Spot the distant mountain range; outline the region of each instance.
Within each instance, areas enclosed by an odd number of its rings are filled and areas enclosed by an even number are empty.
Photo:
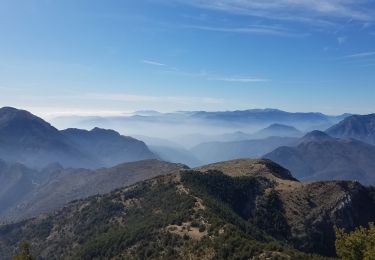
[[[360,141],[348,140],[337,140],[322,132],[314,131],[298,140],[303,133],[292,126],[278,123],[274,123],[254,133],[245,133],[241,131],[226,134],[214,135],[184,135],[172,141],[180,139],[190,143],[198,140],[203,142],[190,149],[186,149],[173,142],[155,138],[145,138],[150,145],[151,149],[143,142],[131,137],[123,136],[113,130],[94,128],[91,131],[71,128],[59,131],[48,123],[26,111],[6,107],[0,109],[0,159],[10,163],[19,163],[32,168],[42,169],[52,163],[59,163],[62,167],[85,168],[93,168],[108,167],[127,162],[151,159],[160,159],[176,163],[182,163],[193,167],[204,164],[227,160],[243,158],[258,158],[264,156],[274,160],[292,171],[297,177],[303,180],[334,179],[348,179],[373,182],[371,170],[373,158],[371,145],[375,136],[374,115],[341,117],[331,117],[316,113],[289,113],[274,109],[225,112],[184,112],[178,113],[179,119],[174,114],[150,113],[135,116],[144,120],[153,120],[157,123],[160,118],[167,118],[169,123],[175,124],[182,118],[188,119],[206,117],[207,121],[220,119],[234,122],[238,120],[242,122],[269,121],[319,120],[332,122],[341,118],[346,118],[325,132],[335,137],[354,138]],[[321,159],[323,155],[331,159],[327,164],[323,164]],[[343,152],[350,153],[349,157],[343,155]],[[208,142],[203,140],[221,140]],[[359,141],[368,142],[368,146]],[[306,145],[311,143],[317,146]],[[331,153],[326,154],[329,148]]]
[[[281,146],[288,146],[296,144],[298,137],[303,135],[303,133],[293,127],[279,124],[273,124],[252,134],[246,134],[242,132],[238,132],[211,137],[211,139],[215,139],[220,141],[203,142],[191,148],[190,153],[192,154],[202,162],[206,164],[216,162],[235,159],[246,158],[258,158],[267,153]]]
[[[232,159],[247,158],[257,158],[261,157],[268,158],[291,170],[298,179],[306,181],[317,180],[357,180],[364,184],[375,184],[375,146],[372,145],[375,136],[374,115],[366,115],[362,116],[350,116],[324,132],[316,130],[307,134],[300,139],[289,137],[281,137],[288,129],[287,134],[293,135],[294,132],[297,136],[302,133],[291,127],[280,125],[273,125],[257,132],[276,136],[257,140],[245,140],[233,142],[210,142],[199,144],[191,149],[191,153],[205,163],[209,163]],[[254,137],[257,134],[248,135]],[[331,137],[334,136],[342,138]]]
[[[62,209],[50,214],[8,225],[0,226],[0,255],[5,259],[10,259],[19,243],[24,240],[32,241],[32,253],[40,259],[96,259],[107,258],[144,259],[191,259],[322,259],[335,255],[334,243],[335,239],[334,226],[348,230],[375,221],[375,204],[374,189],[365,187],[357,182],[345,181],[334,181],[305,184],[298,182],[287,170],[268,160],[235,160],[206,166],[192,170],[181,169],[173,173],[144,181],[103,194],[71,202]],[[155,176],[162,172],[157,167],[152,170]],[[120,168],[112,177],[123,173]]]
[[[210,120],[219,121],[237,122],[254,123],[265,123],[269,124],[273,123],[286,124],[290,123],[294,125],[295,123],[304,124],[302,123],[313,124],[321,124],[334,122],[342,119],[346,117],[346,114],[338,116],[328,116],[321,113],[292,113],[283,111],[276,109],[249,109],[251,110],[236,111],[214,112],[207,112],[203,111],[195,112],[192,116],[196,118],[202,118]]]
[[[297,146],[287,147],[288,146],[280,147],[265,155],[264,157],[272,160],[290,170],[299,180],[356,180],[366,184],[375,184],[375,146],[370,145],[353,139],[338,139],[330,136],[324,132],[314,131],[300,139]]]
[[[48,123],[26,111],[8,107],[0,108],[0,158],[6,161],[17,162],[33,167],[42,168],[51,163],[57,162],[66,167],[81,167],[96,168],[105,166],[109,166],[124,162],[158,158],[155,154],[153,154],[143,142],[129,137],[125,137],[112,130],[105,130],[96,128],[90,131],[75,129],[70,129],[63,131],[59,131]]]
[[[331,116],[318,113],[292,113],[274,109],[249,109],[251,110],[214,112],[200,111],[185,111],[170,113],[161,113],[153,111],[139,112],[132,115],[128,115],[111,117],[89,117],[81,116],[63,117],[53,118],[52,123],[61,129],[65,128],[76,127],[87,129],[91,129],[95,127],[110,128],[121,132],[125,132],[131,135],[156,137],[171,140],[188,148],[192,147],[203,142],[218,141],[218,139],[208,139],[212,136],[219,136],[228,133],[240,133],[251,134],[261,129],[268,127],[273,124],[279,125],[284,125],[293,127],[303,132],[307,132],[313,130],[325,130],[350,115],[346,114],[335,116]],[[283,129],[288,133],[287,137],[290,137],[290,132],[295,137],[301,135],[294,129]],[[221,141],[238,141],[234,135],[234,139],[227,139]],[[240,137],[241,140],[254,138]],[[260,135],[256,138],[265,138]]]
[[[216,135],[210,134],[212,135],[196,134],[182,135],[174,138],[175,142],[178,142],[178,139],[182,139],[189,144],[189,148],[190,148],[202,143],[215,142],[231,142],[249,140],[260,139],[264,139],[270,137],[301,137],[304,133],[291,126],[279,124],[272,124],[264,128],[263,128],[253,133],[247,133],[240,131]]]

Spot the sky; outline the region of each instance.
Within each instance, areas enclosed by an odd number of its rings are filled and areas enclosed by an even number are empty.
[[[62,115],[117,115],[138,110],[156,110],[160,111],[199,110],[215,111],[260,108],[276,108],[293,112],[319,111],[327,114],[356,113],[365,114],[375,112],[375,1],[369,0],[119,0],[0,0],[0,106],[11,106],[28,110],[42,116],[51,117]]]

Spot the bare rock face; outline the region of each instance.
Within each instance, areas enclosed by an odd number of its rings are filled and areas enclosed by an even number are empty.
[[[366,225],[375,218],[374,201],[368,188],[363,186],[357,182],[341,181],[327,181],[304,184],[288,189],[279,190],[280,197],[285,211],[285,216],[290,227],[292,240],[294,240],[297,247],[305,251],[334,254],[335,251],[333,243],[335,239],[334,230],[334,226],[350,230],[361,225]]]

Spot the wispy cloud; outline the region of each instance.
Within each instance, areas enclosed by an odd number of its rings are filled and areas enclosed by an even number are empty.
[[[319,17],[325,20],[329,20],[332,18],[338,18],[353,19],[366,22],[374,20],[373,11],[369,7],[370,0],[287,0],[174,0],[184,4],[192,5],[197,7],[228,12],[238,14],[256,16],[265,18],[293,20],[307,21],[311,22],[315,19]]]
[[[252,77],[219,77],[217,78],[208,78],[208,80],[222,81],[229,82],[246,83],[251,83],[266,82],[271,81],[268,79]]]
[[[351,58],[355,59],[366,58],[375,56],[375,52],[360,52],[362,53],[357,53],[349,55],[344,56],[343,58]]]
[[[142,60],[141,62],[148,65],[159,66],[166,66],[166,64],[156,61],[152,60]]]
[[[305,37],[309,35],[310,34],[304,33],[296,33],[281,27],[268,26],[256,25],[244,27],[224,27],[204,26],[191,25],[189,26],[184,26],[184,28],[200,30],[206,31],[223,32],[230,33],[253,34],[259,34],[279,36],[292,37]]]
[[[143,63],[160,67],[160,69],[156,70],[160,73],[170,74],[185,77],[195,78],[199,78],[203,80],[214,81],[219,81],[237,83],[257,83],[271,81],[268,79],[258,77],[242,76],[237,76],[219,75],[212,73],[207,72],[206,70],[202,70],[198,72],[191,72],[175,67],[154,61],[148,60],[142,60]],[[106,95],[106,97],[114,100],[129,101],[158,101],[158,97],[148,96],[121,95]],[[179,98],[173,97],[161,97],[165,100],[174,101],[180,100]],[[98,98],[103,98],[103,96],[99,94]]]
[[[259,77],[241,76],[237,76],[219,75],[214,73],[210,73],[205,70],[202,70],[198,72],[193,72],[179,69],[179,68],[174,67],[166,65],[165,66],[164,64],[163,69],[158,70],[160,74],[161,73],[169,74],[184,77],[194,78],[198,78],[203,80],[214,81],[219,81],[237,83],[257,83],[271,81],[270,79],[261,78]],[[123,98],[132,98],[132,96],[127,95]],[[123,100],[126,101],[132,101],[130,100]],[[147,97],[142,97],[145,98],[149,98]],[[115,97],[113,98],[117,98],[119,97]]]
[[[209,73],[204,70],[203,70],[199,72],[188,72],[177,69],[175,70],[169,70],[163,71],[161,72],[186,77],[197,78],[201,78],[202,80],[215,81],[229,82],[236,83],[258,83],[272,81],[269,79],[257,77],[243,76],[237,76],[219,75],[211,73]]]

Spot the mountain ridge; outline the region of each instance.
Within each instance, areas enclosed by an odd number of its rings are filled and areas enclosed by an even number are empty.
[[[187,254],[192,259],[220,258],[233,259],[237,258],[254,259],[274,258],[279,257],[287,259],[325,259],[324,256],[334,256],[334,226],[351,229],[375,220],[375,201],[370,189],[363,186],[357,182],[343,181],[333,181],[304,184],[285,176],[275,177],[290,183],[281,187],[279,183],[258,174],[258,164],[269,166],[272,162],[265,160],[237,160],[207,167],[203,173],[198,168],[193,170],[181,170],[177,172],[163,175],[103,194],[72,202],[59,211],[21,222],[0,227],[0,254],[8,257],[21,238],[31,241],[35,255],[45,258],[89,258],[112,257],[164,259],[184,258]],[[271,176],[279,175],[272,168],[267,168]],[[320,255],[311,255],[302,252],[315,253]],[[225,172],[226,168],[235,172]],[[218,171],[220,167],[224,172]]]
[[[91,130],[73,129],[73,128],[62,130],[61,133],[82,150],[93,157],[100,161],[101,166],[107,167],[127,162],[151,159],[157,159],[158,157],[149,150],[145,143],[132,137],[124,136],[113,130],[95,127]]]

